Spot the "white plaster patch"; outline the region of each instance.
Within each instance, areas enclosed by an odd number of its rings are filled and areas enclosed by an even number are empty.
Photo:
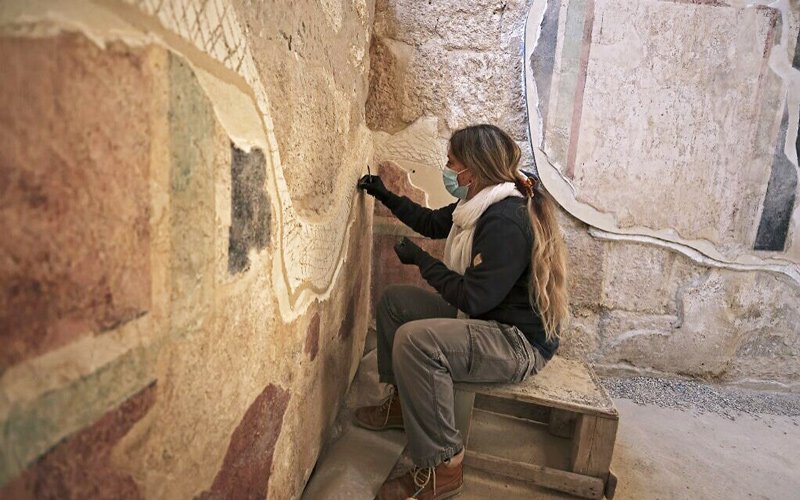
[[[393,161],[407,172],[411,184],[425,193],[425,202],[428,207],[437,208],[453,203],[454,199],[444,188],[442,180],[442,169],[446,163],[447,147],[447,140],[441,139],[438,133],[438,119],[434,117],[422,117],[408,127],[395,134],[380,132],[375,132],[375,160],[380,161]]]
[[[201,69],[195,67],[195,74],[210,100],[215,104],[214,108],[217,118],[233,142],[241,149],[249,152],[254,147],[267,151],[269,147],[263,125],[251,98],[245,94],[237,87],[220,79]]]

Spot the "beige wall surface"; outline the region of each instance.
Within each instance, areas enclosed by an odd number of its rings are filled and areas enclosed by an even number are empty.
[[[780,8],[720,2],[581,0],[471,1],[450,5],[400,0],[377,1],[367,120],[376,130],[376,160],[391,160],[407,173],[411,186],[395,181],[396,188],[438,207],[452,201],[442,190],[438,164],[422,166],[426,159],[440,157],[454,128],[489,120],[512,133],[527,153],[522,166],[532,168],[531,149],[543,181],[564,209],[561,220],[569,251],[571,322],[564,334],[561,354],[586,357],[606,372],[678,374],[740,384],[800,389],[800,273],[793,236],[797,233],[797,118],[800,114],[800,57],[796,56],[799,11],[796,2],[781,2]],[[376,225],[374,298],[385,284],[409,279],[397,267],[386,239],[404,233],[389,218]]]
[[[593,339],[584,351],[597,362],[612,367],[696,375],[722,380],[798,388],[797,356],[800,352],[800,263],[794,238],[797,233],[798,119],[800,115],[800,55],[798,51],[800,8],[793,2],[770,6],[738,2],[718,3],[639,0],[635,2],[576,0],[568,2],[533,1],[528,19],[525,58],[531,135],[543,180],[568,212],[588,225],[591,236],[607,241],[597,259],[601,272],[583,268],[583,280],[598,280],[591,300],[581,293],[581,303],[599,305],[599,315],[581,313],[574,336]]]
[[[292,498],[300,495],[359,360],[367,327],[372,203],[353,189],[373,152],[364,112],[368,83],[368,45],[375,7],[371,2],[300,2],[290,8],[223,0],[99,1],[13,1],[0,4],[0,171],[2,248],[0,311],[0,498],[58,497],[85,498]]]
[[[789,4],[780,9],[763,5],[640,0],[631,3],[610,0],[561,2],[540,0],[531,6],[526,56],[533,142],[545,155],[543,174],[564,206],[581,220],[601,229],[622,234],[647,235],[685,245],[719,261],[734,264],[784,267],[783,272],[800,281],[797,267],[800,257],[793,238],[797,231],[797,154],[796,147],[798,107],[796,50],[800,12]]]

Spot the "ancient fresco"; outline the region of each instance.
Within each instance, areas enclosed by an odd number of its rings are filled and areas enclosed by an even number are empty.
[[[706,263],[743,269],[771,269],[799,279],[800,246],[797,186],[797,126],[800,115],[800,67],[797,52],[799,13],[786,4],[779,7],[717,2],[658,0],[539,0],[532,3],[527,25],[525,58],[530,134],[542,180],[569,212],[611,238],[629,238],[674,247]]]
[[[154,43],[165,46],[186,58],[198,73],[205,91],[211,98],[215,114],[231,137],[235,147],[246,153],[256,147],[265,153],[268,172],[265,184],[272,206],[270,212],[274,220],[272,240],[275,244],[274,275],[285,284],[278,297],[283,317],[290,320],[306,309],[309,304],[330,292],[330,286],[341,267],[349,225],[351,207],[357,193],[352,188],[353,181],[364,170],[371,154],[371,135],[365,124],[356,120],[352,113],[339,104],[332,104],[330,112],[339,120],[318,129],[305,128],[303,137],[296,137],[283,149],[286,156],[293,156],[296,150],[303,150],[302,142],[319,143],[316,147],[331,146],[331,142],[317,141],[313,136],[324,133],[348,137],[347,143],[340,145],[339,165],[317,165],[317,169],[327,174],[302,186],[310,167],[287,178],[284,160],[281,155],[267,90],[257,67],[249,42],[233,4],[226,0],[127,0],[119,2],[98,2],[96,6],[86,2],[9,2],[2,10],[3,21],[12,26],[18,19],[33,20],[51,17],[66,26],[82,28],[98,44],[104,45],[115,40],[122,40],[135,45]],[[331,91],[335,102],[349,102],[350,96],[326,85],[334,77],[327,73],[319,76],[320,88],[310,88],[314,92]],[[365,48],[353,45],[344,59],[363,71]],[[361,19],[367,16],[363,2],[356,2],[355,8]],[[293,161],[304,162],[318,159],[311,153]],[[297,105],[301,109],[316,105],[311,98]],[[320,197],[324,201],[322,209],[314,205]],[[323,183],[324,192],[313,190]],[[361,34],[356,38],[363,44],[365,37]],[[304,82],[296,82],[299,93]],[[324,22],[335,22],[336,15]],[[343,171],[336,168],[347,165]]]
[[[11,0],[0,5],[0,99],[1,189],[0,231],[6,235],[0,292],[0,451],[0,497],[26,498],[41,490],[57,496],[105,496],[163,498],[242,496],[285,498],[300,495],[360,357],[367,327],[372,204],[353,188],[372,156],[372,137],[361,112],[367,91],[366,54],[372,4],[364,1],[307,5],[273,17],[263,6],[239,1]],[[321,45],[336,47],[335,55],[318,50]],[[279,78],[293,74],[294,84]]]
[[[272,211],[277,223],[275,239],[277,255],[274,272],[286,285],[284,293],[279,293],[282,313],[288,318],[294,317],[315,299],[327,292],[341,264],[348,225],[339,222],[350,220],[349,214],[355,192],[349,182],[339,182],[330,187],[329,203],[322,216],[304,217],[302,204],[292,199],[292,190],[283,168],[270,109],[270,102],[243,29],[232,4],[225,0],[180,0],[167,2],[152,0],[126,0],[149,18],[157,18],[159,23],[172,34],[176,34],[234,74],[220,77],[241,79],[245,85],[243,98],[249,101],[240,105],[253,107],[248,114],[261,127],[252,127],[256,135],[243,142],[240,137],[232,137],[237,146],[245,150],[255,146],[271,152],[268,162],[271,171],[268,180],[269,188],[276,205]],[[362,132],[355,131],[361,144],[354,144],[352,149],[361,153],[361,157],[349,158],[354,175],[367,163],[368,133],[365,126]],[[226,126],[241,118],[234,115],[221,95],[215,104],[215,110]],[[339,16],[334,15],[330,20],[335,21]]]

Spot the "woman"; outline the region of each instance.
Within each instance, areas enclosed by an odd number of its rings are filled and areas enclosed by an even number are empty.
[[[422,275],[438,293],[411,286],[389,286],[377,307],[378,365],[381,382],[393,385],[391,394],[381,405],[357,409],[356,424],[374,430],[405,428],[408,441],[408,452],[416,468],[408,474],[383,484],[379,499],[407,498],[442,499],[459,493],[463,483],[461,463],[464,453],[461,437],[454,424],[453,382],[493,382],[516,383],[539,371],[557,350],[560,327],[569,315],[565,279],[565,248],[555,217],[555,203],[537,180],[519,172],[520,148],[505,132],[492,125],[476,125],[456,131],[450,139],[447,165],[442,174],[446,189],[461,201],[434,211],[388,191],[378,176],[364,176],[357,186],[384,203],[406,226],[429,238],[447,238],[443,262],[434,258],[405,237],[394,249],[402,263],[417,265]]]

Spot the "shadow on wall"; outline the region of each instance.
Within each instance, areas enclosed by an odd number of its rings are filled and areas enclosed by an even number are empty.
[[[373,247],[372,251],[373,259],[371,265],[372,280],[370,290],[370,318],[374,320],[376,307],[386,287],[397,284],[412,284],[435,292],[421,276],[417,268],[401,264],[394,251],[394,246],[403,236],[407,236],[433,256],[442,259],[445,240],[433,240],[421,236],[403,224],[381,203],[376,201],[374,210]],[[389,190],[401,196],[406,196],[420,204],[425,205],[425,193],[409,184],[407,172],[391,163],[383,163],[378,173]]]

